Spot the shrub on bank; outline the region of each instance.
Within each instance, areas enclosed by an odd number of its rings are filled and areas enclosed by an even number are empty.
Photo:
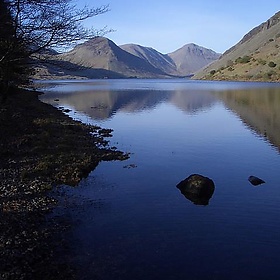
[[[272,68],[276,67],[276,64],[272,61],[270,61],[268,65],[268,66]]]
[[[242,57],[238,57],[235,61],[237,63],[245,64],[250,62],[251,58],[250,56],[246,55]]]

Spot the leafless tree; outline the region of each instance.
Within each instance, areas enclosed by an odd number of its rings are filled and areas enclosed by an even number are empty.
[[[81,40],[85,40],[108,32],[105,26],[102,30],[93,28],[86,28],[82,25],[85,20],[105,13],[109,10],[108,5],[96,8],[92,8],[85,6],[81,9],[74,5],[72,0],[7,0],[11,15],[14,21],[15,31],[14,29],[16,37],[24,38],[25,43],[30,47],[30,54],[39,52],[44,49],[52,47],[70,46]]]
[[[97,8],[85,6],[80,8],[74,4],[72,0],[0,0],[0,89],[7,88],[7,84],[12,83],[17,84],[21,81],[27,79],[17,79],[24,75],[25,69],[30,68],[29,59],[33,56],[51,48],[71,47],[81,40],[85,40],[102,35],[110,31],[105,26],[103,29],[87,28],[83,25],[84,21],[88,19],[105,13],[109,11],[108,4]],[[44,58],[44,56],[37,56],[37,58]]]

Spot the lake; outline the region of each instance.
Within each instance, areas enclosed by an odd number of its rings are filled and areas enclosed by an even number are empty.
[[[77,279],[134,279],[255,279],[280,279],[280,171],[280,83],[220,82],[196,81],[181,79],[159,80],[128,80],[50,81],[44,81],[44,94],[40,97],[44,102],[71,110],[68,114],[75,119],[115,130],[109,144],[130,153],[130,159],[126,161],[103,162],[75,188],[65,187],[67,206],[62,212],[74,224],[65,237],[70,243],[66,257],[77,271]],[[175,185],[192,174],[201,174],[212,179],[215,184],[215,190],[207,205],[200,205],[186,198]],[[247,179],[252,175],[261,178],[265,183],[254,187]]]

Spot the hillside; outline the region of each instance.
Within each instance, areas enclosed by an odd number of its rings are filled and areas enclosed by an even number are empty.
[[[184,47],[170,54],[162,54],[154,49],[132,44],[123,45],[119,47],[115,43],[108,39],[103,37],[97,37],[78,45],[70,51],[65,53],[51,55],[47,53],[47,59],[42,63],[38,63],[34,78],[40,79],[85,78],[156,78],[179,77],[185,77],[190,75],[200,68],[211,62],[219,57],[215,52],[192,44]]]
[[[246,34],[238,43],[223,54],[220,59],[212,63],[194,75],[194,79],[230,80],[241,80],[264,81],[280,81],[280,12],[279,12],[265,22],[256,27]]]

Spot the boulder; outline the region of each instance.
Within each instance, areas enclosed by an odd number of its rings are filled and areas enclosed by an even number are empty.
[[[265,183],[266,182],[261,179],[255,176],[249,176],[249,177],[248,179],[251,184],[255,186]]]
[[[195,204],[198,205],[208,205],[209,201],[212,196],[214,192],[215,188],[214,182],[209,178],[198,174],[193,174],[179,183],[175,186],[179,189],[184,196]]]

